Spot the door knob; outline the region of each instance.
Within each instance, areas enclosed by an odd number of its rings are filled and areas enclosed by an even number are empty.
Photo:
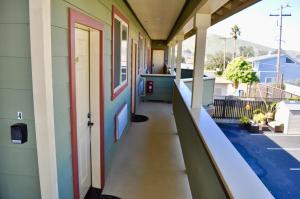
[[[88,121],[88,126],[91,127],[95,124],[94,123],[90,121]]]

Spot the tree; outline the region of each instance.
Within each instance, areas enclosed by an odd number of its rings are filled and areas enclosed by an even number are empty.
[[[244,57],[237,57],[229,63],[224,73],[225,78],[234,82],[234,86],[237,90],[239,83],[241,83],[252,84],[259,81],[259,79],[252,67],[250,63],[246,61]]]
[[[240,56],[249,57],[253,57],[255,54],[254,50],[252,46],[241,46],[239,47],[240,55]]]
[[[234,25],[231,29],[231,36],[234,40],[234,52],[233,56],[235,59],[236,55],[236,44],[237,40],[241,33],[240,28],[236,25]]]
[[[218,52],[212,55],[212,54],[207,55],[207,60],[205,65],[205,69],[208,70],[213,70],[224,71],[224,53],[222,51],[218,51]],[[227,53],[225,59],[226,66],[231,60],[233,54]]]
[[[186,58],[182,56],[181,59],[181,63],[186,63],[185,59]]]
[[[276,50],[272,50],[271,53],[272,54],[278,54],[278,49],[274,49]],[[282,55],[283,54],[284,54],[288,53],[284,50],[281,50]]]
[[[258,56],[267,55],[268,53],[268,51],[264,50],[258,50]]]

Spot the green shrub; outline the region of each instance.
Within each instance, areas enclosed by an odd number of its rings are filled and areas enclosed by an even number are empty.
[[[219,70],[214,73],[218,76],[222,76],[223,75],[223,71],[221,70]]]
[[[257,114],[262,113],[262,110],[259,108],[258,108],[254,110],[253,113],[253,114]]]
[[[300,97],[296,97],[292,98],[287,99],[290,101],[300,101]]]
[[[239,121],[240,121],[240,123],[245,125],[250,123],[250,119],[246,116],[242,116]]]
[[[256,123],[260,123],[266,121],[266,117],[265,114],[261,113],[257,113],[259,114],[254,114],[253,119],[254,122]]]

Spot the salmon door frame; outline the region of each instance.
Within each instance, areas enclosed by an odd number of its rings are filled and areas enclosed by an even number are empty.
[[[137,54],[138,47],[136,42],[132,39],[131,42],[131,66],[131,101],[131,114],[135,114],[136,110],[136,86],[137,68],[138,56],[137,58],[138,52]],[[134,71],[133,69],[134,67]],[[136,59],[133,59],[134,58]]]
[[[100,162],[101,160],[100,169],[100,176],[101,188],[103,188],[105,182],[104,169],[104,92],[103,69],[103,42],[104,28],[104,24],[82,13],[71,8],[69,8],[69,67],[70,89],[70,107],[71,129],[71,139],[72,161],[73,187],[74,198],[79,199],[79,182],[78,159],[77,134],[77,128],[76,95],[76,78],[75,55],[75,32],[76,24],[83,25],[99,31],[99,41],[100,39],[99,48],[99,95],[100,103],[99,101],[100,113]]]

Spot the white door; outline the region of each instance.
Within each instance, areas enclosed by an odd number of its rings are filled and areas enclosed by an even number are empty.
[[[163,73],[164,61],[164,50],[153,50],[153,56],[152,60],[153,66],[153,73],[160,74],[158,73]]]
[[[91,147],[90,128],[88,125],[89,119],[88,115],[90,112],[90,99],[89,86],[90,82],[89,73],[89,58],[90,60],[89,51],[89,32],[78,28],[75,28],[75,45],[76,67],[76,101],[77,123],[77,137],[78,159],[78,166],[79,184],[80,198],[83,199],[89,189],[91,185]]]

